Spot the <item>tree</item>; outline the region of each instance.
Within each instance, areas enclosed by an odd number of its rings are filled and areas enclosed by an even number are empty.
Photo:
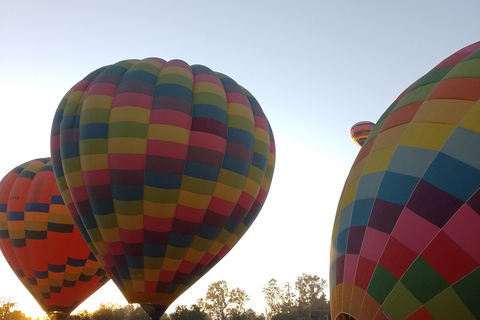
[[[208,318],[206,313],[200,309],[200,307],[194,304],[189,309],[184,305],[180,305],[176,306],[174,313],[170,314],[170,319],[173,320],[207,320]]]
[[[280,313],[281,304],[282,300],[282,294],[280,289],[277,283],[277,280],[272,278],[268,283],[267,287],[262,289],[263,294],[264,292],[266,302],[269,309],[268,316],[272,316],[277,314]]]
[[[204,304],[206,310],[220,320],[226,320],[229,316],[233,319],[240,319],[245,313],[245,304],[250,298],[245,291],[238,288],[235,288],[230,291],[225,281],[221,280],[209,285],[205,299],[205,301],[201,300],[197,300],[200,306]]]
[[[250,300],[250,298],[245,291],[239,288],[235,288],[229,292],[229,298],[228,303],[229,307],[228,309],[228,313],[233,317],[244,314],[245,312],[245,303]]]
[[[18,303],[14,302],[7,298],[0,298],[0,320],[25,320],[30,319],[32,318],[27,318],[24,313],[18,310],[14,310],[17,304]]]
[[[299,293],[298,302],[299,309],[305,309],[307,312],[307,319],[310,320],[313,304],[318,300],[321,295],[324,295],[323,291],[326,284],[325,280],[316,275],[311,275],[303,273],[302,275],[298,277],[295,283],[295,287]]]
[[[93,320],[93,317],[91,313],[86,310],[81,310],[83,311],[76,312],[76,314],[72,315],[67,319],[69,320]]]
[[[208,287],[207,292],[205,300],[207,301],[205,306],[208,311],[216,316],[219,320],[227,320],[227,315],[226,311],[228,304],[228,298],[229,294],[227,284],[224,280],[223,280],[212,283]]]
[[[4,298],[0,298],[0,319],[7,319],[7,317],[14,311],[11,309],[15,308],[16,304],[16,303],[11,301],[10,299]]]
[[[288,282],[284,285],[284,289],[281,293],[281,298],[282,302],[281,307],[281,312],[284,313],[291,314],[294,312],[295,304],[295,294],[293,293],[293,289],[290,283]]]
[[[245,311],[246,319],[251,320],[265,320],[265,317],[263,315],[259,314],[258,314],[253,310],[250,307],[249,309]]]

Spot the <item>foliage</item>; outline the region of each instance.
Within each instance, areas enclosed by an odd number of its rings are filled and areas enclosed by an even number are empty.
[[[294,289],[288,282],[281,288],[275,279],[270,280],[267,287],[262,289],[265,295],[265,299],[269,308],[269,315],[272,320],[289,320],[299,318],[304,318],[308,320],[312,319],[312,315],[315,319],[329,314],[329,305],[326,299],[323,291],[326,285],[326,281],[315,275],[303,274],[297,278]]]
[[[245,291],[239,288],[234,288],[233,290],[229,290],[227,284],[223,279],[209,285],[205,299],[204,305],[206,310],[215,317],[220,320],[225,320],[229,318],[234,319],[241,319],[242,315],[245,314],[245,303],[250,300],[250,298]]]
[[[271,317],[271,320],[296,320],[297,317],[290,313],[278,313]]]
[[[188,310],[185,305],[181,305],[177,306],[174,312],[175,313],[170,314],[170,320],[209,320],[208,316],[205,312],[201,310],[199,306],[194,304]]]
[[[131,304],[123,306],[117,304],[111,303],[102,304],[99,305],[99,309],[91,313],[85,310],[77,312],[76,314],[70,316],[67,320],[118,320],[122,319],[135,320],[150,320],[150,317],[144,312],[142,308],[138,305]]]
[[[0,298],[0,320],[31,320],[31,318],[30,317],[26,317],[24,313],[18,310],[15,310],[17,303],[11,301],[10,299],[6,298]]]
[[[329,303],[326,299],[324,291],[326,285],[326,281],[317,276],[304,273],[297,278],[294,287],[288,282],[280,287],[276,279],[271,279],[262,291],[265,295],[265,300],[269,309],[267,313],[271,320],[295,320],[300,317],[307,320],[318,319],[327,319],[330,314]],[[200,298],[189,308],[184,305],[177,306],[174,312],[162,316],[161,320],[264,320],[265,316],[257,313],[250,309],[246,310],[246,302],[251,299],[246,292],[239,288],[229,289],[226,282],[222,280],[209,285],[205,298]],[[112,303],[102,303],[98,309],[92,313],[84,310],[70,316],[67,320],[151,320],[138,303],[124,306]],[[32,320],[16,309],[16,303],[4,298],[0,298],[0,320]]]
[[[290,314],[294,313],[294,310],[296,306],[295,295],[293,292],[293,288],[289,282],[288,282],[284,285],[284,289],[281,296],[282,303],[281,308],[281,312],[285,313]]]
[[[320,296],[324,295],[323,291],[326,285],[326,280],[322,279],[316,275],[311,275],[303,273],[302,275],[298,277],[295,283],[295,287],[299,293],[298,300],[299,311],[305,315],[306,319],[310,320],[313,307],[314,303],[320,298]]]
[[[226,311],[227,306],[228,302],[228,289],[227,285],[225,281],[221,280],[213,283],[208,286],[208,288],[205,300],[206,300],[206,308],[210,313],[215,315],[219,320],[225,320],[227,316]]]
[[[237,315],[246,313],[245,312],[245,303],[250,300],[250,298],[245,291],[240,289],[241,288],[234,288],[234,289],[230,291],[228,305],[229,303],[228,313],[232,315],[235,314]]]
[[[264,292],[266,302],[269,309],[268,314],[270,316],[280,313],[281,306],[282,302],[282,293],[280,288],[277,283],[277,279],[271,279],[268,283],[267,287],[262,289],[263,294]]]

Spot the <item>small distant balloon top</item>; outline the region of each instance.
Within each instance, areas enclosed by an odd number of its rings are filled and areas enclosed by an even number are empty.
[[[375,124],[373,122],[367,121],[361,121],[354,124],[351,129],[350,132],[352,138],[359,146],[363,146],[363,145],[367,138],[370,132]]]

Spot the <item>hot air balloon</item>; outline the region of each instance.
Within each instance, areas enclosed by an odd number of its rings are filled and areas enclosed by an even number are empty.
[[[94,256],[89,249],[74,223],[63,201],[57,186],[49,157],[27,162],[17,167],[7,174],[0,182],[0,248],[11,268],[24,285],[51,319],[64,320],[82,302],[103,285],[108,279]]]
[[[405,90],[381,116],[359,153],[352,167],[339,202],[332,235],[330,282],[332,319],[480,319],[480,100],[480,41],[458,51],[439,64]]]
[[[274,169],[275,147],[271,128],[259,104],[249,92],[227,76],[200,65],[190,65],[180,60],[165,61],[159,58],[149,58],[141,60],[125,60],[96,70],[75,85],[65,96],[58,108],[53,122],[51,146],[54,171],[64,199],[92,251],[126,298],[131,303],[140,303],[152,318],[158,319],[173,301],[215,265],[239,240],[255,219],[267,196]]]
[[[373,122],[367,121],[360,121],[362,122],[358,122],[353,125],[350,131],[351,137],[359,146],[363,146],[370,132],[375,124]]]

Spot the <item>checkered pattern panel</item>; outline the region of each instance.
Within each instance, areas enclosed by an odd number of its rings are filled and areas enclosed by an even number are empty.
[[[165,61],[158,58],[122,61],[96,70],[78,83],[66,94],[56,113],[52,130],[52,155],[54,171],[64,199],[89,246],[129,302],[168,306],[183,292],[216,264],[239,240],[255,219],[266,198],[272,178],[275,159],[275,144],[270,126],[259,104],[249,92],[227,76],[200,65],[189,65],[179,60]]]
[[[480,145],[480,43],[475,43],[462,49],[446,59],[404,91],[379,119],[366,140],[352,168],[339,203],[332,236],[330,283],[332,316],[347,315],[362,319],[479,319],[480,273]]]
[[[0,248],[11,268],[27,289],[34,297],[45,312],[60,312],[68,315],[82,302],[103,285],[108,279],[94,256],[89,249],[73,221],[62,199],[56,183],[50,159],[46,158],[29,161],[15,168],[4,177],[0,183]]]

